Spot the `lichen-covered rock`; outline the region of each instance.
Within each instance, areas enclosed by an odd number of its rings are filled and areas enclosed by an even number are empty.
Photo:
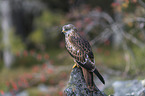
[[[139,96],[145,96],[145,88],[139,92]]]
[[[75,67],[76,68],[72,68],[74,69],[72,70],[70,78],[67,86],[65,90],[64,91],[64,95],[67,96],[92,96],[90,95],[97,96],[107,96],[103,93],[96,87],[97,90],[94,92],[93,91],[93,95],[91,92],[87,87],[85,80],[83,76],[81,68]]]
[[[141,82],[142,81],[134,80],[129,80],[127,81],[117,81],[113,84],[114,90],[115,91],[114,96],[145,96],[144,87]]]

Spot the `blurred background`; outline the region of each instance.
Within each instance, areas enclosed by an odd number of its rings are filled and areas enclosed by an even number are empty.
[[[63,96],[63,92],[68,82],[72,67],[74,63],[71,57],[67,52],[65,48],[64,36],[61,32],[62,26],[69,23],[74,24],[77,28],[79,33],[89,41],[92,47],[95,56],[96,66],[105,79],[106,81],[106,85],[102,85],[100,81],[95,77],[95,81],[99,89],[107,94],[114,94],[114,89],[112,84],[116,81],[121,80],[121,81],[130,80],[143,80],[145,76],[145,32],[145,1],[141,0],[0,0],[0,68],[0,96]]]

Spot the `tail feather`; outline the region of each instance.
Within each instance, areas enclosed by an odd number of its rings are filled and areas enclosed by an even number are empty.
[[[93,90],[94,87],[93,74],[92,72],[88,72],[85,68],[82,68],[83,73],[85,81],[86,81],[86,83],[90,90]]]
[[[105,84],[105,81],[101,74],[99,73],[97,69],[95,69],[94,72],[103,84]]]

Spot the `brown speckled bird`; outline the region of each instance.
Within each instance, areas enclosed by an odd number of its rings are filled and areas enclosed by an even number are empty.
[[[62,27],[62,31],[65,35],[65,41],[66,47],[70,55],[73,57],[75,64],[73,67],[74,68],[76,66],[80,66],[82,69],[85,80],[88,87],[91,91],[93,91],[95,87],[95,85],[93,81],[93,73],[95,73],[103,84],[105,84],[105,82],[103,78],[96,68],[95,66],[95,62],[93,53],[90,45],[88,41],[81,37],[80,34],[77,33],[77,30],[75,26],[71,24],[67,24],[69,25],[65,25]]]

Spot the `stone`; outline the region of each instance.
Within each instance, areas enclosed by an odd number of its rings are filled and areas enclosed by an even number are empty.
[[[117,81],[113,83],[114,91],[114,93],[115,91],[114,96],[138,96],[140,95],[137,93],[141,92],[139,91],[144,89],[144,88],[141,82],[142,81],[134,80],[129,80],[127,81]],[[142,95],[141,95],[140,96],[144,96]]]
[[[87,87],[85,80],[83,76],[81,68],[76,67],[74,68],[73,69],[71,73],[69,81],[65,90],[64,91],[64,95],[67,96],[92,96],[90,95],[97,96],[108,96],[106,95],[102,92],[96,87],[97,91],[93,92],[93,94],[91,94],[91,92]]]

